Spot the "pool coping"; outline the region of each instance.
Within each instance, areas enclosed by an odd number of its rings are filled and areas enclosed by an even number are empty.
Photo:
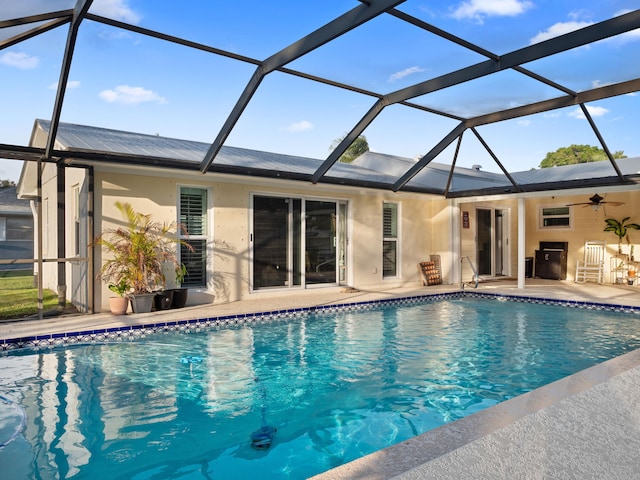
[[[5,355],[16,350],[30,349],[37,350],[77,344],[132,340],[144,335],[163,332],[197,332],[209,329],[215,329],[236,325],[286,320],[310,314],[334,313],[340,311],[354,311],[395,304],[402,305],[462,297],[487,298],[499,300],[562,306],[571,308],[640,314],[640,306],[635,306],[596,302],[544,298],[533,296],[483,292],[455,291],[449,292],[408,296],[365,301],[340,303],[248,313],[244,313],[179,320],[172,320],[63,332],[0,339],[0,353]]]

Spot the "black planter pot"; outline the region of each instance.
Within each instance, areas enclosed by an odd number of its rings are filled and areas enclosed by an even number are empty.
[[[150,293],[148,294],[138,294],[130,295],[130,299],[133,313],[146,313],[151,312],[155,295],[156,294]]]
[[[154,299],[155,309],[156,311],[170,309],[172,305],[174,294],[174,290],[166,290],[168,291],[157,292]]]
[[[171,308],[181,308],[185,306],[187,301],[188,292],[188,288],[182,288],[178,289],[173,289],[173,299],[171,304]]]

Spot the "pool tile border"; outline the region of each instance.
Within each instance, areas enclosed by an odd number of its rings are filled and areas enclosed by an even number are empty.
[[[311,314],[331,314],[339,312],[368,310],[387,305],[407,305],[465,297],[561,306],[592,310],[640,314],[640,307],[581,301],[552,299],[526,296],[460,291],[367,301],[305,307],[252,313],[169,321],[153,323],[59,333],[14,338],[0,339],[0,355],[19,350],[38,350],[77,344],[132,341],[148,334],[177,332],[184,333],[196,332],[245,324],[279,321],[283,321]]]

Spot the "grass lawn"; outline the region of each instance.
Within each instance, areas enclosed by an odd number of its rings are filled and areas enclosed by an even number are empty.
[[[34,279],[33,275],[22,275],[16,276],[0,276],[0,310],[0,319],[8,319],[21,318],[38,313],[38,294],[37,289],[34,285]],[[44,311],[57,307],[58,301],[57,294],[50,290],[43,290]]]

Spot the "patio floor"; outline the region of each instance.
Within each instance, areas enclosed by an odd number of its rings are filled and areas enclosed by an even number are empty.
[[[637,454],[640,449],[640,350],[636,350],[427,433],[357,460],[315,477],[319,479],[396,479],[521,478],[634,478],[640,465]],[[252,299],[231,303],[190,307],[184,309],[123,316],[101,314],[0,322],[0,339],[151,323],[324,305],[358,302],[458,291],[458,286],[437,286],[349,292],[340,288],[312,289],[297,293],[269,292],[257,294]],[[640,307],[640,286],[580,284],[528,278],[524,289],[518,289],[515,281],[505,280],[481,283],[477,290],[467,287],[470,291],[567,300],[587,301]]]

